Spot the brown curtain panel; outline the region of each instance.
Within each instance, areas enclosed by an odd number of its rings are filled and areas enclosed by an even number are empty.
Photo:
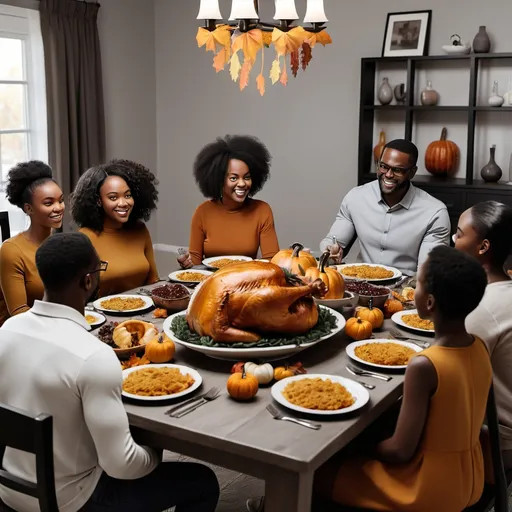
[[[100,47],[97,23],[99,4],[73,0],[40,0],[40,16],[45,59],[48,128],[49,162],[62,189],[66,198],[74,188],[81,174],[90,167],[105,161],[105,127]]]

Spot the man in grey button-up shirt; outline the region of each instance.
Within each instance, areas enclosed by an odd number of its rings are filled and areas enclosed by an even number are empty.
[[[321,251],[330,250],[332,258],[339,263],[345,249],[356,236],[359,240],[361,251],[359,258],[364,263],[378,263],[395,267],[409,275],[413,275],[434,246],[441,244],[449,245],[450,222],[446,206],[426,192],[413,186],[410,180],[415,176],[418,151],[414,144],[401,138],[387,144],[382,153],[377,174],[377,180],[353,189],[345,196],[327,237],[323,239],[320,245]],[[334,236],[338,243],[333,243]]]

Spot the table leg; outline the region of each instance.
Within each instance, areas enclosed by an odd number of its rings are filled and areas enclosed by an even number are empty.
[[[314,471],[306,473],[297,473],[275,468],[270,471],[266,476],[265,481],[265,512],[310,512],[311,508],[313,484]]]

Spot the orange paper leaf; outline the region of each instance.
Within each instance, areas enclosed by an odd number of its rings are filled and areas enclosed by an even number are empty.
[[[256,59],[256,55],[263,46],[263,40],[262,31],[259,29],[254,29],[244,33],[242,33],[235,38],[232,44],[232,51],[236,52],[242,49],[244,57],[244,61],[251,61],[252,64]]]
[[[302,69],[305,71],[307,67],[312,59],[312,50],[310,45],[306,43],[305,42],[302,46],[301,59]]]
[[[265,79],[262,73],[260,73],[257,78],[256,80],[257,86],[258,91],[259,91],[261,96],[263,96],[265,93]]]
[[[281,74],[280,64],[279,57],[276,57],[272,64],[270,74],[270,78],[273,85],[278,81]]]
[[[292,73],[294,77],[296,77],[299,69],[300,63],[299,54],[299,50],[295,50],[290,54],[291,68]]]
[[[286,55],[300,48],[300,47],[304,41],[306,31],[301,27],[296,27],[287,32],[283,32],[275,27],[271,37],[275,48],[278,55]]]
[[[249,60],[245,60],[241,70],[240,77],[240,89],[241,91],[248,86],[250,72],[252,68],[252,64]]]
[[[238,79],[240,74],[241,68],[242,67],[237,52],[233,53],[233,54],[231,58],[230,65],[230,74],[233,81],[236,82]]]
[[[288,82],[288,77],[287,73],[286,66],[284,66],[283,69],[280,79],[281,84],[284,86],[286,86]]]
[[[328,44],[332,44],[332,40],[331,37],[326,30],[322,30],[322,31],[318,33],[306,32],[305,37],[305,42],[309,44],[313,49],[315,44],[319,43],[325,46]]]
[[[262,37],[264,46],[268,48],[272,42],[272,32],[267,32],[263,31],[262,33]]]
[[[221,46],[225,48],[229,48],[231,43],[231,28],[225,25],[221,25],[211,32],[206,29],[199,27],[196,38],[199,47],[206,46],[206,50],[214,52],[216,51],[217,46]]]
[[[215,69],[217,73],[223,70],[225,66],[226,62],[226,48],[222,48],[215,56],[213,60],[213,66]]]

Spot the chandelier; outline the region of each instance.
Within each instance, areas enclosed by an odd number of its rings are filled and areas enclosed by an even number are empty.
[[[296,77],[300,68],[305,72],[312,58],[312,50],[317,43],[324,45],[332,44],[332,39],[325,29],[326,18],[323,0],[308,0],[304,22],[307,26],[294,25],[294,21],[299,19],[294,0],[275,0],[275,24],[261,21],[259,15],[259,0],[232,0],[231,14],[227,23],[223,23],[218,0],[201,0],[197,20],[204,20],[204,27],[199,27],[196,38],[199,47],[205,47],[207,52],[214,52],[213,65],[217,73],[228,67],[231,79],[239,84],[240,90],[244,90],[249,85],[251,73],[260,55],[260,71],[255,80],[258,91],[263,96],[266,88],[265,61],[265,49],[272,47],[274,54],[268,77],[273,85],[279,82],[285,87],[288,82],[288,65],[292,75]]]

